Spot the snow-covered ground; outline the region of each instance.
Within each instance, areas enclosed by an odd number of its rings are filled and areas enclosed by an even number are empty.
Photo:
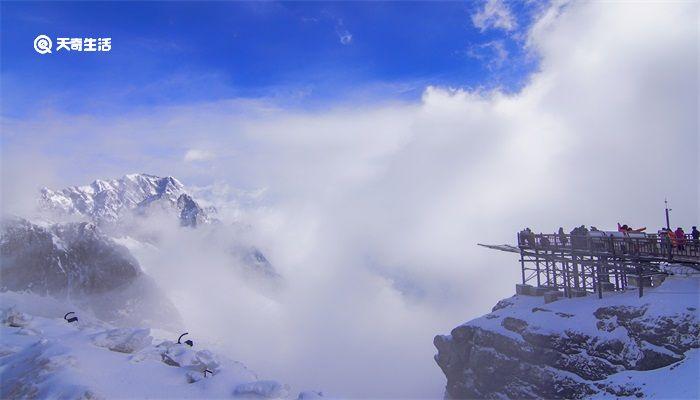
[[[675,275],[670,276],[658,287],[644,289],[641,299],[636,288],[623,292],[604,293],[603,300],[594,295],[581,298],[563,299],[545,305],[543,297],[517,295],[500,301],[491,312],[454,329],[451,335],[435,337],[439,353],[435,358],[448,376],[448,391],[452,390],[452,397],[476,392],[477,397],[498,396],[522,397],[525,393],[547,397],[582,397],[613,398],[617,397],[700,398],[700,276],[681,266],[668,266],[667,270]],[[500,370],[512,372],[493,379],[481,373],[489,369],[498,376]],[[525,372],[541,369],[541,375]]]
[[[0,398],[64,398],[68,399],[117,398],[293,398],[288,386],[275,381],[261,380],[242,363],[219,356],[207,350],[194,338],[194,347],[176,343],[178,334],[167,332],[154,332],[147,328],[114,328],[67,304],[31,294],[6,292],[0,294],[2,321],[0,328]],[[69,323],[62,318],[67,311],[76,311],[78,322]],[[298,394],[299,398],[316,398],[318,393],[305,392]]]
[[[483,317],[470,321],[469,325],[476,326],[495,331],[503,335],[520,338],[518,334],[502,326],[501,319],[507,317],[521,317],[527,314],[527,320],[531,327],[536,327],[540,333],[561,332],[569,329],[586,334],[600,336],[601,332],[597,325],[599,321],[591,311],[603,307],[619,306],[642,307],[646,309],[644,316],[649,319],[692,312],[700,320],[699,304],[700,300],[700,276],[670,276],[660,286],[653,288],[644,288],[644,297],[639,297],[637,289],[631,288],[624,292],[605,292],[601,300],[595,295],[569,299],[565,298],[545,305],[542,296],[517,296],[507,299],[512,305],[495,311]],[[608,333],[615,336],[616,330]],[[492,318],[496,314],[500,318]]]
[[[700,349],[692,349],[685,354],[685,359],[669,366],[652,371],[627,371],[616,374],[609,378],[608,382],[620,386],[630,385],[633,381],[637,385],[640,381],[645,396],[662,399],[695,399],[700,398]],[[617,398],[606,392],[602,392],[594,398]]]

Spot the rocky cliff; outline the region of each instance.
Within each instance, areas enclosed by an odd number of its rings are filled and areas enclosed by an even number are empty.
[[[669,277],[660,287],[646,289],[644,297],[639,298],[636,292],[606,293],[602,300],[593,296],[575,299],[565,299],[545,305],[542,297],[516,295],[498,302],[490,313],[455,328],[450,335],[437,335],[433,341],[438,351],[434,359],[447,377],[445,398],[548,398],[627,397],[699,398],[698,378],[700,371],[700,320],[699,314],[700,279],[692,276]]]
[[[64,296],[101,293],[133,282],[141,272],[138,263],[125,247],[118,245],[102,234],[96,226],[90,223],[76,223],[58,224],[42,227],[20,218],[3,220],[0,238],[0,258],[2,262],[2,289],[15,291],[28,290],[38,294]]]
[[[87,222],[59,224],[40,226],[20,218],[6,218],[0,222],[0,271],[1,277],[0,292],[27,292],[69,301],[90,311],[103,320],[118,324],[134,324],[157,321],[166,326],[179,327],[179,316],[170,302],[160,291],[151,278],[143,273],[138,262],[125,247],[120,245],[102,233],[96,225]]]

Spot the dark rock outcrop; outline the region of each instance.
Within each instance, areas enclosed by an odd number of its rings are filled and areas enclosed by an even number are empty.
[[[619,304],[605,305],[605,299],[599,303],[594,299],[575,299],[559,302],[551,309],[533,305],[541,303],[541,297],[515,296],[498,303],[489,314],[453,329],[450,335],[435,336],[434,343],[438,351],[434,359],[447,377],[445,397],[451,398],[583,398],[602,393],[618,396],[644,396],[644,386],[642,382],[629,381],[622,384],[612,376],[629,371],[647,371],[674,365],[685,358],[685,353],[700,346],[700,323],[695,303],[673,307],[654,307],[650,304]],[[697,303],[698,298],[691,295],[683,300]],[[635,296],[629,296],[631,303],[640,302]],[[575,311],[564,312],[568,303]]]
[[[196,227],[197,226],[209,222],[209,218],[206,212],[188,195],[183,193],[178,197],[177,204],[177,208],[180,212],[180,222],[182,226]]]

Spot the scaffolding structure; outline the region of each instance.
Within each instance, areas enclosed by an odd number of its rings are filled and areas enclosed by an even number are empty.
[[[637,287],[641,298],[645,287],[655,286],[658,278],[666,275],[661,265],[669,262],[684,264],[700,270],[700,244],[689,235],[675,240],[654,235],[636,234],[617,234],[595,231],[583,235],[567,234],[537,234],[527,231],[518,232],[518,245],[522,274],[522,284],[536,286],[538,294],[548,292],[562,292],[565,297],[577,297],[596,292],[601,299],[604,292],[625,290],[631,286]]]

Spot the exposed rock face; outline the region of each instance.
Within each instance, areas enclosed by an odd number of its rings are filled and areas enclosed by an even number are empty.
[[[193,227],[209,222],[209,218],[205,211],[188,195],[183,193],[178,197],[177,204],[177,209],[180,210],[180,219],[181,225]]]
[[[43,295],[65,296],[102,293],[133,282],[140,273],[139,265],[126,248],[115,243],[100,233],[96,226],[90,223],[78,223],[58,224],[45,228],[33,224],[23,219],[3,221],[2,232],[0,239],[0,258],[2,262],[2,290],[22,291],[27,290]]]
[[[205,211],[187,192],[183,184],[173,177],[161,177],[145,174],[130,174],[118,179],[106,180],[96,180],[89,185],[69,187],[61,190],[52,190],[48,188],[43,188],[40,193],[39,205],[42,209],[56,211],[69,215],[77,215],[86,217],[96,224],[112,224],[132,214],[142,215],[155,211],[167,211],[177,216],[183,226],[195,226],[199,224],[207,223],[212,220],[208,214],[214,210]]]
[[[174,327],[179,325],[179,317],[173,306],[160,292],[149,276],[144,275],[138,263],[128,250],[103,234],[93,223],[79,223],[56,224],[46,227],[39,226],[23,219],[4,219],[0,232],[0,272],[2,276],[0,291],[28,292],[74,302],[93,312],[103,320],[116,323],[140,323],[146,321],[157,321]]]
[[[253,246],[249,247],[241,246],[236,246],[231,250],[231,254],[236,257],[244,268],[242,272],[248,276],[253,277],[261,277],[274,280],[281,279],[281,277],[276,271],[274,267],[260,250]]]
[[[456,328],[448,335],[435,337],[434,343],[438,350],[435,359],[447,378],[446,398],[580,398],[600,394],[615,396],[646,396],[649,389],[643,379],[631,378],[633,371],[667,374],[686,359],[688,352],[700,346],[700,320],[697,309],[699,280],[694,278],[672,278],[656,289],[651,289],[641,300],[631,293],[608,294],[603,300],[588,298],[561,300],[544,306],[542,297],[516,296],[500,301],[491,313]],[[696,371],[696,378],[700,372],[698,359],[688,361]],[[672,296],[663,292],[681,293]]]

